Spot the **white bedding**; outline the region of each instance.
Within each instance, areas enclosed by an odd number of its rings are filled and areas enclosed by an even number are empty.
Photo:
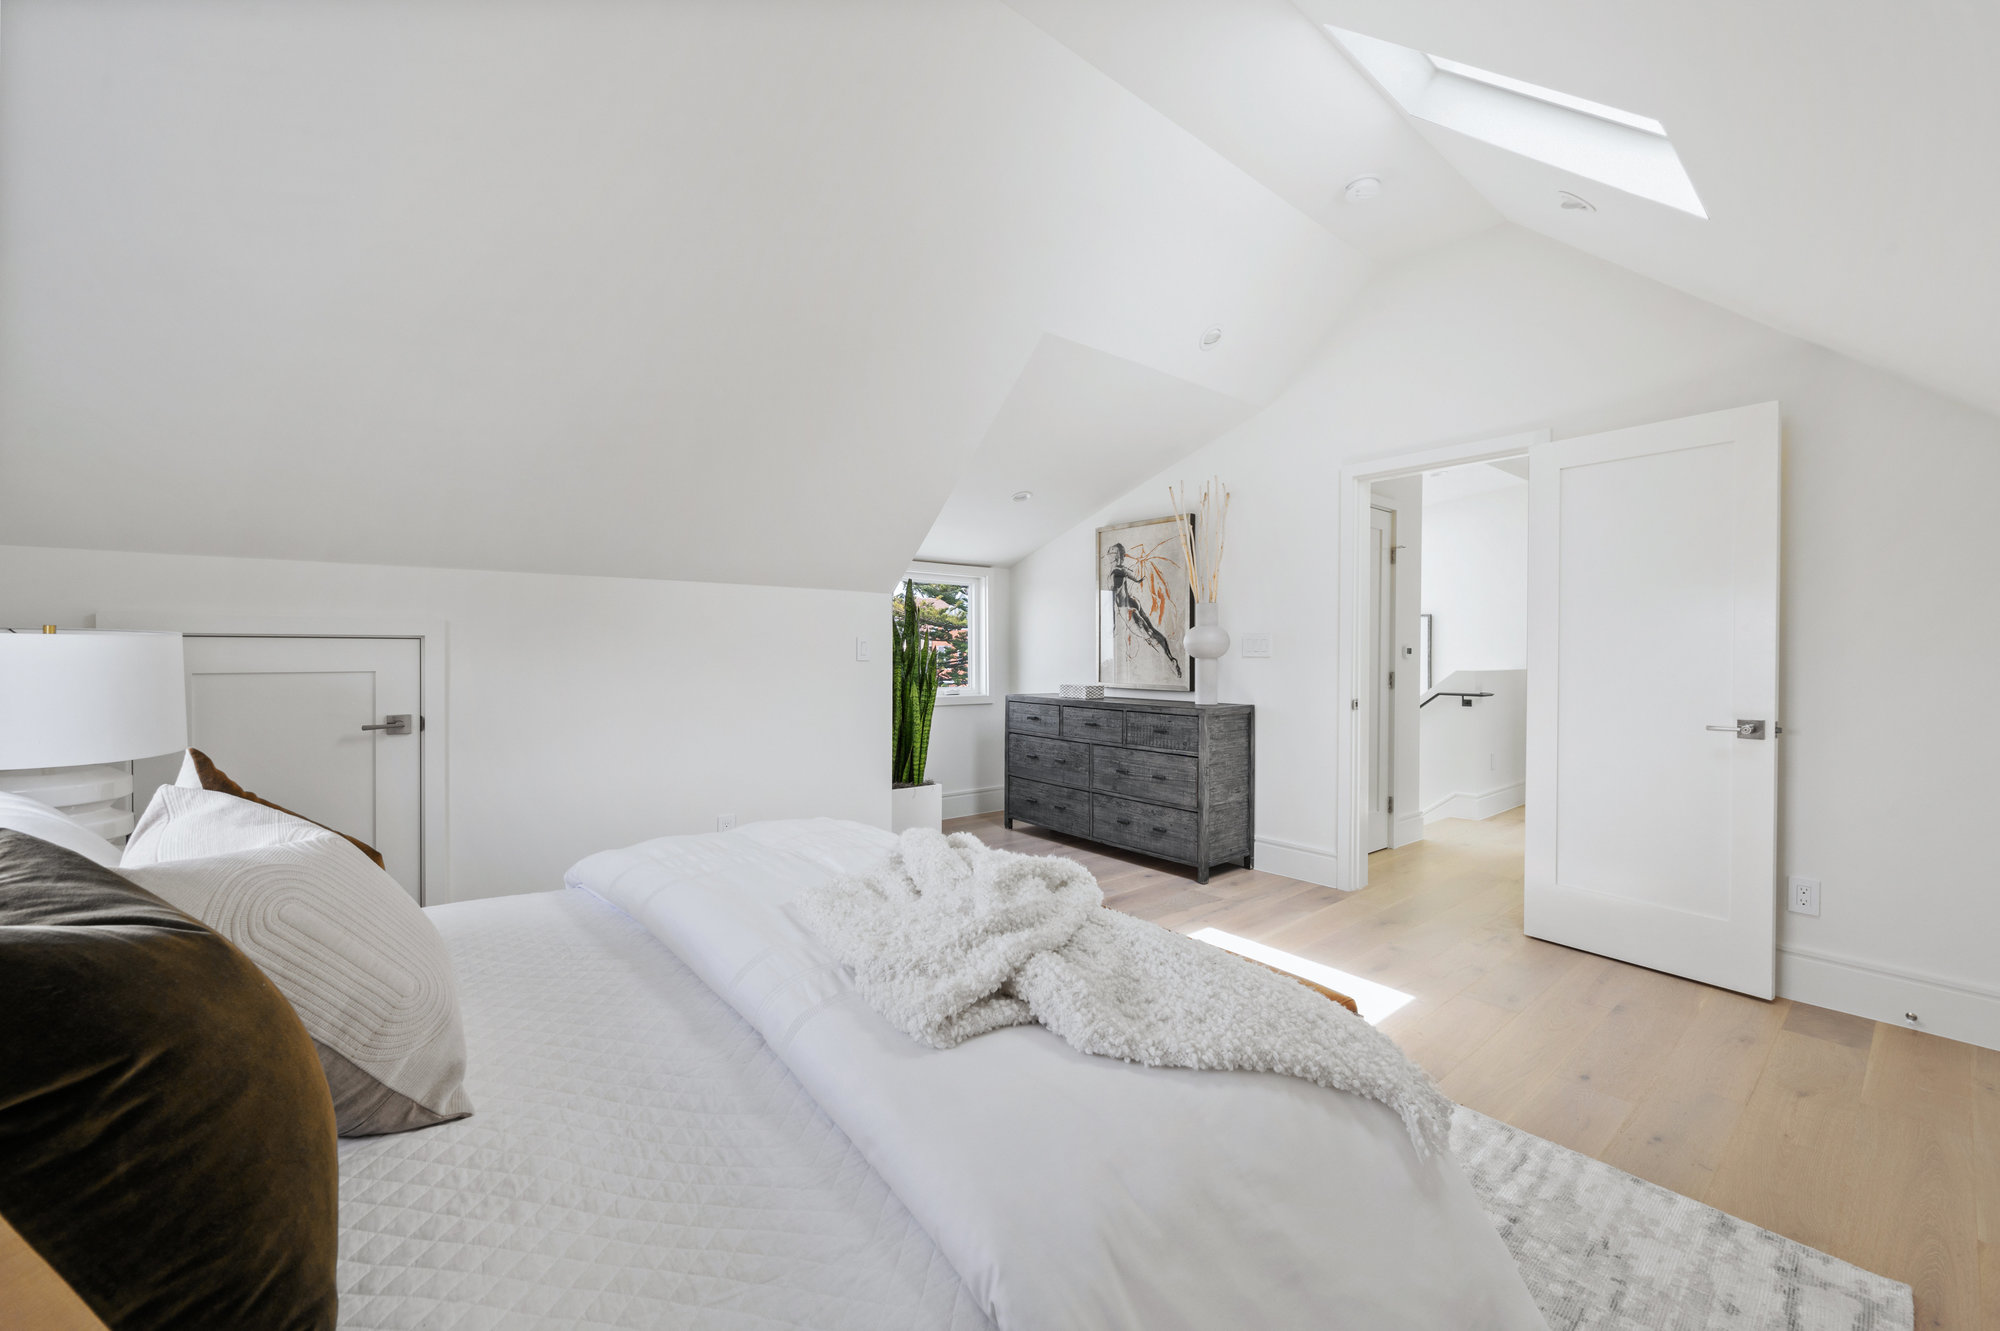
[[[877,868],[894,838],[855,824],[818,821],[753,825],[727,834],[665,839],[588,858],[567,879],[611,900],[658,935],[754,1027],[932,1235],[981,1305],[1002,1328],[1367,1328],[1371,1331],[1538,1331],[1545,1326],[1511,1259],[1457,1165],[1446,1157],[1418,1160],[1397,1116],[1379,1104],[1274,1074],[1146,1068],[1080,1054],[1039,1026],[1002,1029],[946,1051],[921,1047],[888,1025],[855,995],[841,969],[782,909],[791,896],[836,874]]]
[[[474,1117],[408,1134],[341,1143],[340,1325],[355,1328],[575,1327],[965,1329],[988,1325],[947,1262],[874,1171],[746,1025],[662,945],[624,915],[583,892],[554,892],[432,908],[461,980]]]

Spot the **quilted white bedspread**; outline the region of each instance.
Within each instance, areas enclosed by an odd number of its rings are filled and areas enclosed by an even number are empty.
[[[351,1328],[622,1327],[727,1328],[984,1328],[990,1325],[924,1231],[747,1024],[640,925],[586,892],[563,891],[434,907],[429,913],[449,945],[462,987],[474,1117],[410,1134],[342,1142],[340,1324]]]

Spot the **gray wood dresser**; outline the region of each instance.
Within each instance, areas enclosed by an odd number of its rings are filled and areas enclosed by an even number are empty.
[[[1009,695],[1007,702],[1005,825],[1011,828],[1016,820],[1192,866],[1198,883],[1207,883],[1211,866],[1233,862],[1253,866],[1255,707],[1124,698],[1078,701],[1051,695]]]

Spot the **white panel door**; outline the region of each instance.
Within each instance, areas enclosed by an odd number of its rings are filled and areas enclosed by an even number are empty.
[[[1780,477],[1778,404],[1766,404],[1535,446],[1531,449],[1529,725],[1525,928],[1533,936],[1768,999],[1774,991]]]
[[[1395,571],[1394,567],[1395,515],[1391,510],[1371,508],[1370,634],[1368,696],[1369,740],[1369,799],[1364,850],[1369,853],[1387,848],[1391,840],[1393,790],[1394,720],[1392,696],[1395,643]]]
[[[190,636],[185,639],[189,740],[243,788],[336,830],[355,836],[382,851],[388,873],[421,901],[420,720],[407,735],[371,729],[397,713],[420,719],[419,645],[416,639]],[[178,759],[161,766],[142,765],[134,791],[140,808],[160,780],[173,780]]]

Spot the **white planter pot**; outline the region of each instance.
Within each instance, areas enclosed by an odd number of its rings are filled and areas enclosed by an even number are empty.
[[[891,788],[891,830],[898,833],[914,828],[924,828],[941,832],[942,818],[942,786],[934,781],[928,781],[921,785]]]

